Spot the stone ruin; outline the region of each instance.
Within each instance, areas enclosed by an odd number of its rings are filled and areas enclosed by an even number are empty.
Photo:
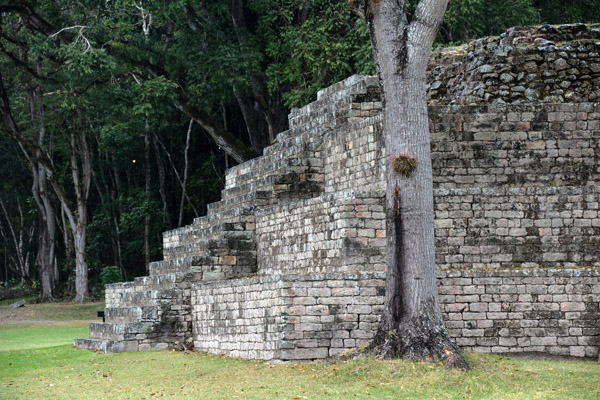
[[[437,51],[431,57],[428,92],[434,178],[436,258],[441,308],[449,334],[467,351],[492,352],[543,352],[561,356],[597,357],[600,343],[600,31],[586,25],[568,25],[557,27],[515,28],[496,38],[480,39],[460,49]],[[374,77],[354,76],[319,92],[317,101],[289,113],[289,130],[281,133],[263,155],[228,170],[221,201],[209,205],[207,215],[163,235],[164,260],[150,263],[150,276],[106,286],[106,322],[90,324],[90,339],[75,339],[75,347],[106,353],[193,347],[200,351],[263,360],[320,360],[369,342],[376,331],[385,293],[384,145],[379,84]]]

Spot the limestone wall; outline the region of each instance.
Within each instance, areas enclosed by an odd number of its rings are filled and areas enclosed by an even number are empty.
[[[599,309],[600,293],[600,268],[553,269],[517,269],[498,270],[469,270],[439,271],[440,300],[446,326],[451,335],[464,350],[469,351],[502,353],[521,352],[541,352],[564,356],[597,357],[600,341]]]
[[[457,189],[439,189],[435,191],[436,261],[439,268],[489,268],[579,266],[600,266],[598,245],[600,241],[600,218],[598,214],[600,190],[597,185],[590,184],[582,187],[565,186],[561,187],[516,187]]]
[[[291,360],[310,360],[327,358],[345,350],[366,344],[375,333],[384,298],[385,274],[381,272],[357,273],[295,274],[274,275],[226,281],[196,284],[192,298],[194,320],[203,322],[194,325],[195,349],[244,358]]]
[[[257,211],[256,227],[259,259],[259,273],[268,275],[286,273],[313,273],[369,270],[382,272],[385,268],[385,230],[384,193],[380,191],[355,191],[325,195],[314,199],[302,200],[264,208]]]
[[[439,188],[517,186],[579,186],[600,181],[600,103],[558,104],[537,104],[523,105],[510,104],[490,106],[443,106],[429,107],[432,137],[432,154],[435,186]]]
[[[468,47],[474,57],[460,54],[432,57],[440,63],[430,71],[430,118],[434,188],[436,251],[441,306],[450,334],[467,350],[493,352],[541,351],[562,355],[595,357],[600,346],[600,217],[600,117],[597,31],[586,27],[544,28],[540,30],[514,30],[499,39],[484,39]],[[195,345],[202,350],[250,358],[297,360],[319,359],[366,342],[374,335],[384,297],[385,239],[384,187],[385,159],[380,93],[373,78],[353,77],[321,92],[317,101],[290,113],[290,130],[279,135],[275,145],[265,151],[265,157],[285,159],[284,151],[310,155],[310,178],[319,184],[303,195],[291,192],[259,204],[253,214],[257,277],[193,284],[192,299]],[[250,176],[261,176],[260,161],[251,161],[228,172],[226,191],[235,191]],[[529,97],[548,101],[523,104]],[[444,80],[437,88],[432,76]]]

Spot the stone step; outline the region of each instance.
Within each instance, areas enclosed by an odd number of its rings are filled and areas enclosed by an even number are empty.
[[[173,299],[179,299],[183,297],[183,290],[176,288],[172,289],[166,290],[142,290],[144,291],[129,290],[119,293],[118,298],[111,300],[110,306],[118,308],[125,307],[133,307],[137,306],[141,307],[146,306],[154,306],[158,305],[163,301],[170,301]]]
[[[127,341],[145,339],[147,334],[154,332],[156,325],[156,321],[150,322],[117,323],[90,323],[90,339],[113,340],[123,340]]]
[[[190,286],[192,282],[200,281],[202,278],[202,273],[190,271],[182,272],[175,272],[151,276],[136,277],[134,280],[135,286],[135,290],[161,290],[177,288],[186,288]]]
[[[309,132],[318,127],[332,129],[347,125],[376,115],[380,115],[382,110],[382,104],[380,94],[364,93],[358,93],[353,96],[351,101],[347,101],[341,100],[337,103],[328,105],[312,113],[313,116],[300,115],[297,117],[298,121],[290,122],[292,127],[291,134],[300,135]]]
[[[247,250],[255,250],[254,231],[227,231],[221,233],[220,237],[206,238],[200,238],[183,241],[164,247],[163,254],[165,260],[171,260],[177,258],[189,256],[199,256],[198,262],[192,265],[216,264],[212,260],[205,257],[214,257],[230,255],[234,255]]]
[[[159,306],[146,306],[142,307],[134,306],[131,307],[105,308],[105,319],[106,323],[126,323],[150,321],[156,321],[159,317]]]
[[[180,240],[192,240],[205,237],[217,235],[223,231],[232,231],[252,229],[254,228],[253,221],[252,222],[244,220],[226,222],[218,219],[213,219],[211,224],[203,224],[195,222],[189,225],[169,231],[163,232],[163,240],[177,241]],[[206,217],[202,220],[205,221]]]
[[[290,165],[283,167],[269,175],[257,178],[246,183],[243,183],[237,186],[223,189],[221,193],[222,199],[226,199],[243,195],[256,191],[260,191],[271,192],[275,194],[282,189],[281,185],[286,185],[308,182],[323,182],[324,178],[322,164],[322,159],[304,159],[303,162],[307,162],[307,165]],[[296,187],[290,187],[286,189],[293,192]]]
[[[191,271],[191,266],[196,265],[201,265],[202,263],[199,256],[185,256],[183,257],[174,258],[166,260],[150,262],[149,266],[150,276],[161,275],[174,272],[182,272]]]
[[[306,168],[322,169],[323,165],[323,161],[319,153],[321,141],[314,140],[308,143],[302,143],[294,146],[294,151],[289,154],[278,154],[277,157],[273,156],[273,160],[266,164],[250,168],[246,168],[238,173],[235,178],[226,184],[225,189],[230,189],[262,179],[271,175],[284,175],[293,172],[301,173],[306,171]]]
[[[268,204],[272,196],[272,192],[266,190],[262,191],[254,191],[231,197],[212,203],[207,204],[207,216],[211,216],[217,214],[222,214],[222,213],[235,208],[241,207],[245,208]]]
[[[203,219],[196,221],[185,229],[163,236],[163,255],[166,260],[187,256],[219,255],[223,255],[223,253],[207,251],[216,247],[215,243],[219,243],[223,239],[229,239],[252,240],[253,236],[254,224],[255,217],[245,206],[244,209],[237,209],[237,217],[228,218],[224,215],[232,216],[236,210],[231,209],[220,212],[215,211]],[[213,223],[216,221],[224,220],[229,219],[228,222]],[[248,204],[257,202],[248,200]],[[227,247],[231,248],[232,244]]]
[[[74,339],[74,346],[75,348],[93,351],[99,353],[110,353],[133,352],[138,351],[138,341],[136,340],[125,341],[119,340],[109,340],[85,338]]]
[[[288,165],[288,160],[297,159],[307,159],[313,156],[305,153],[319,151],[324,133],[330,130],[317,127],[298,136],[286,136],[283,132],[278,135],[278,142],[266,148],[262,157],[255,158],[228,170],[226,177],[225,189],[233,188],[248,183],[266,176],[279,169]]]
[[[236,223],[234,222],[253,223],[255,219],[254,215],[255,205],[249,206],[245,205],[224,210],[218,213],[208,214],[207,215],[195,218],[193,224],[198,228],[205,228],[219,222],[229,222]]]
[[[150,276],[159,276],[172,273],[188,273],[201,274],[201,278],[196,280],[211,280],[226,279],[255,273],[257,264],[256,257],[255,243],[252,239],[248,241],[224,239],[222,241],[230,241],[229,248],[224,250],[222,246],[208,251],[216,254],[223,253],[220,255],[209,255],[189,257],[181,257],[168,260],[154,262],[150,264]],[[188,250],[192,252],[196,251],[201,252],[207,252],[206,249],[199,249],[196,244],[190,244]]]

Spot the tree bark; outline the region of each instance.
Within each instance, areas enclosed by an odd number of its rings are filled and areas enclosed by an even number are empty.
[[[89,298],[88,279],[88,266],[85,254],[87,231],[87,205],[93,172],[91,158],[91,153],[87,142],[84,117],[82,110],[78,110],[73,115],[73,125],[71,135],[70,149],[71,155],[71,169],[73,182],[76,195],[76,202],[77,212],[75,217],[68,207],[65,207],[65,211],[73,227],[73,242],[75,250],[76,266],[76,296],[74,301],[79,302],[85,301]],[[59,182],[55,182],[53,186],[55,186],[55,192]],[[65,206],[67,205],[66,198],[65,201],[61,200]]]
[[[145,196],[147,204],[150,200],[150,191],[151,177],[150,172],[150,143],[148,131],[144,136],[144,140],[145,178]],[[146,274],[149,275],[150,251],[150,218],[147,212],[144,217],[144,258],[145,262]],[[146,121],[146,131],[150,130],[149,129],[148,123]]]
[[[0,196],[0,207],[4,215],[11,237],[14,247],[14,253],[16,254],[15,261],[16,266],[15,270],[17,271],[22,282],[25,282],[31,284],[28,261],[28,254],[25,253],[24,246],[24,224],[22,211],[20,214],[19,232],[17,233],[3,200]],[[41,235],[39,240],[46,239],[46,236]],[[5,236],[5,238],[8,242],[9,238]]]
[[[74,268],[75,252],[73,242],[73,236],[71,227],[66,216],[65,209],[61,206],[61,217],[63,236],[64,243],[65,261],[68,273],[67,282],[67,291],[71,293],[74,289],[73,284],[73,280],[71,279]]]
[[[433,41],[443,18],[448,0],[421,0],[409,23],[404,1],[392,0],[367,0],[354,2],[354,10],[365,18],[369,28],[377,71],[382,89],[384,105],[384,128],[387,159],[386,186],[387,264],[386,298],[380,327],[371,347],[381,358],[400,357],[419,360],[432,360],[437,356],[450,368],[465,369],[469,367],[445,329],[439,307],[435,267],[432,170],[426,96],[426,67]],[[416,159],[416,168],[406,176],[396,171],[393,165],[396,156]]]

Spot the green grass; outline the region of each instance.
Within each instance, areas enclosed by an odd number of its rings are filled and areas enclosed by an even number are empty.
[[[23,350],[43,348],[72,344],[73,338],[89,336],[89,321],[69,323],[23,324],[8,324],[0,325],[0,352],[19,350]]]
[[[102,355],[71,348],[72,338],[87,336],[87,327],[83,322],[46,324],[0,325],[0,399],[151,399],[159,397],[177,399],[448,399],[600,399],[600,364],[592,362],[538,361],[478,354],[466,354],[473,369],[466,373],[445,370],[440,364],[380,361],[370,359],[337,363],[277,364],[239,360],[205,354],[174,352],[149,352]],[[71,312],[75,316],[80,316],[79,312]]]

